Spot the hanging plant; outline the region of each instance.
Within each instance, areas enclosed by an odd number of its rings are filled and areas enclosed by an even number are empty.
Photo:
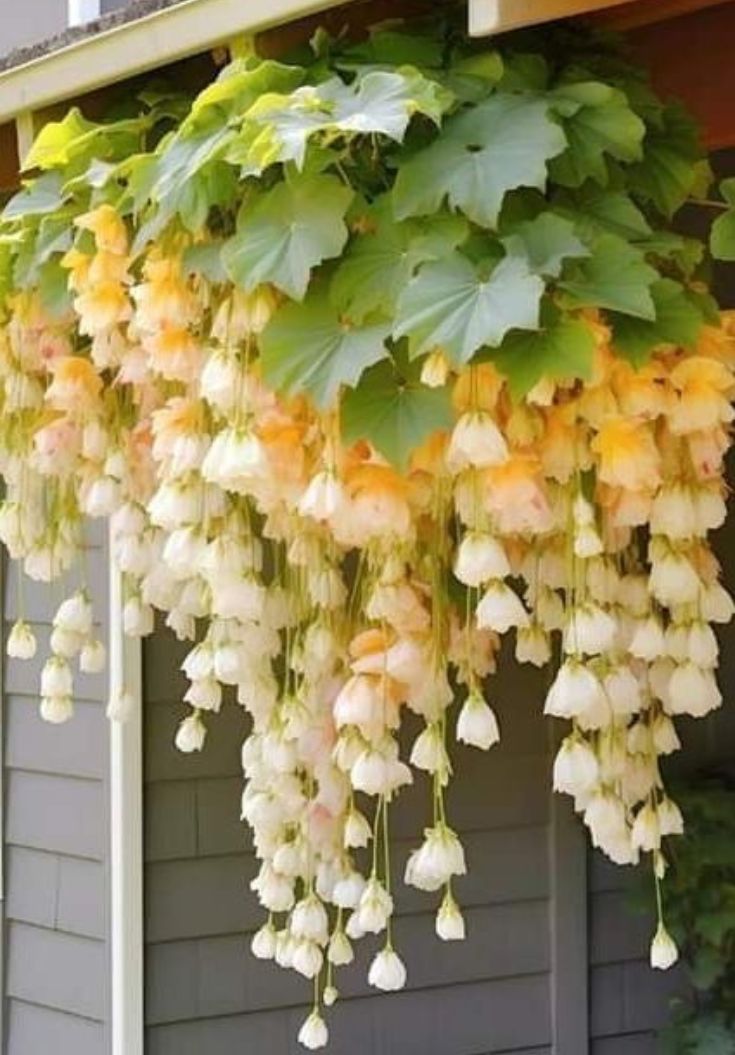
[[[0,512],[0,537],[34,580],[79,574],[79,588],[57,611],[40,693],[43,717],[60,723],[73,714],[72,660],[86,671],[101,669],[105,651],[93,635],[92,600],[78,567],[85,516],[110,518],[113,558],[124,575],[126,632],[151,634],[156,608],[191,649],[184,663],[191,709],[175,736],[181,751],[200,751],[228,685],[253,721],[243,748],[243,817],[252,827],[261,868],[252,886],[268,915],[252,950],[314,980],[315,1004],[299,1035],[309,1049],[328,1040],[321,1008],[336,1000],[335,971],[353,958],[352,943],[368,932],[385,936],[368,981],[382,990],[400,989],[407,975],[392,938],[388,832],[394,800],[420,770],[427,774],[431,821],[406,864],[405,882],[438,895],[437,934],[444,940],[462,939],[466,927],[451,884],[468,866],[445,804],[455,740],[488,751],[500,738],[490,683],[502,635],[513,633],[517,661],[555,667],[544,711],[570,724],[554,766],[554,787],[573,796],[595,844],[621,865],[650,854],[658,885],[667,868],[661,840],[682,831],[682,816],[664,788],[659,759],[677,749],[676,716],[703,716],[720,705],[714,623],[727,622],[734,611],[706,537],[725,517],[723,463],[733,411],[733,321],[721,317],[704,284],[705,247],[672,231],[669,219],[686,200],[707,194],[708,170],[687,117],[656,99],[639,73],[585,38],[484,50],[440,27],[380,28],[358,45],[316,36],[312,55],[299,63],[238,59],[183,112],[180,97],[149,94],[133,117],[94,125],[75,110],[42,130],[26,163],[34,174],[5,209],[0,234],[2,420],[0,439],[7,496]],[[726,181],[713,232],[713,248],[732,257],[732,189]],[[9,654],[28,658],[36,649],[31,627],[21,620],[9,636]],[[651,963],[666,968],[677,956],[660,914]],[[425,722],[407,758],[400,757],[399,736],[407,710]],[[125,693],[110,706],[122,718],[132,703]],[[365,875],[354,855],[369,848]]]

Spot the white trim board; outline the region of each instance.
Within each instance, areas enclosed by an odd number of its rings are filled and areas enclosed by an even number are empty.
[[[176,4],[79,40],[57,50],[0,73],[0,123],[11,120],[20,112],[38,110],[51,104],[74,98],[85,93],[224,44],[238,36],[251,34],[337,6],[345,0],[191,0],[182,0]]]
[[[122,616],[123,604],[122,579],[111,558],[111,540],[108,541],[109,587],[109,667],[111,700],[123,688],[133,696],[135,703],[132,714],[124,721],[110,721],[109,762],[110,869],[111,1055],[143,1055],[144,1031],[143,1004],[143,810],[142,727],[142,651],[139,639],[126,638],[123,632]]]
[[[469,0],[469,31],[472,36],[479,37],[508,31],[525,26],[547,22],[633,2],[633,0]],[[638,4],[646,0],[637,0]]]

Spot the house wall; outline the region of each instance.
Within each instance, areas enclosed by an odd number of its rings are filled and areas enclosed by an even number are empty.
[[[400,1053],[404,1055],[480,1055],[503,1052],[549,1055],[551,1041],[549,812],[547,730],[535,712],[541,686],[514,682],[515,693],[498,678],[497,699],[504,731],[504,748],[489,755],[463,750],[456,760],[460,775],[449,798],[449,815],[464,837],[471,875],[455,884],[457,895],[466,910],[469,936],[465,944],[443,945],[433,936],[432,898],[404,887],[397,874],[397,943],[410,968],[407,990],[387,998],[366,987],[365,974],[375,943],[364,940],[359,962],[338,975],[343,998],[330,1015],[333,1055],[354,1051],[358,1035],[361,1055]],[[238,820],[242,782],[238,749],[247,726],[242,711],[231,703],[214,721],[202,756],[179,756],[171,746],[176,725],[185,710],[178,702],[183,684],[174,673],[183,652],[167,634],[148,639],[144,651],[145,717],[146,995],[147,1055],[240,1055],[241,1051],[297,1052],[296,1035],[310,987],[294,974],[254,960],[247,951],[251,933],[263,921],[254,895],[246,887],[256,868],[246,828]],[[392,822],[397,873],[428,818],[428,783],[421,779],[401,797]]]
[[[647,960],[653,921],[632,911],[629,888],[641,878],[590,851],[587,871],[565,895],[572,908],[563,941],[581,944],[589,971],[589,1008],[583,991],[552,973],[552,930],[558,910],[551,893],[555,851],[550,822],[550,758],[549,723],[539,714],[544,685],[532,674],[508,664],[491,686],[503,728],[503,743],[488,755],[463,749],[455,754],[457,774],[450,797],[450,814],[466,845],[470,875],[455,885],[468,920],[468,942],[444,946],[433,935],[430,897],[402,887],[401,872],[407,853],[426,821],[426,787],[422,780],[403,795],[392,826],[397,841],[398,946],[410,969],[407,989],[399,995],[376,995],[364,982],[371,946],[365,941],[359,962],[337,978],[343,998],[329,1015],[334,1055],[354,1051],[354,1037],[361,1037],[360,1055],[500,1055],[551,1055],[553,1000],[565,1016],[582,1020],[591,1055],[655,1055],[655,1030],[667,1021],[670,998],[686,989],[683,971],[651,972]],[[239,745],[247,727],[242,711],[231,703],[210,724],[210,735],[202,756],[179,756],[171,745],[176,726],[185,709],[179,703],[184,682],[177,669],[185,651],[166,633],[147,640],[144,651],[145,731],[146,1055],[237,1055],[243,1051],[298,1052],[295,1038],[309,985],[290,972],[253,960],[248,951],[249,938],[262,919],[247,885],[256,868],[246,828],[238,821],[240,787]],[[735,708],[725,707],[712,721],[679,721],[686,749],[668,769],[669,777],[730,762],[735,741]],[[735,696],[735,661],[725,642],[733,640],[732,627],[723,636],[722,688],[726,700]],[[732,524],[718,541],[727,583],[735,583],[735,528]],[[581,1055],[586,1050],[557,1047],[557,1055]]]
[[[0,57],[16,48],[44,40],[64,30],[67,26],[67,0],[34,0],[24,3],[19,0],[0,0],[0,25],[2,29],[0,36]]]
[[[24,613],[39,637],[39,650],[32,662],[5,659],[3,673],[3,706],[5,937],[4,1055],[37,1055],[51,1049],[62,1055],[105,1055],[109,1052],[107,814],[108,730],[105,715],[106,675],[78,676],[75,720],[61,727],[45,724],[38,715],[38,689],[41,666],[46,654],[54,604],[65,595],[26,581],[24,588]],[[97,529],[91,534],[87,565],[98,618],[106,617],[106,554]],[[16,570],[6,565],[3,586],[3,639],[19,612]]]

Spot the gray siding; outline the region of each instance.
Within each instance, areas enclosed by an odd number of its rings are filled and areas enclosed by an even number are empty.
[[[358,962],[338,975],[342,998],[329,1017],[334,1055],[354,1050],[354,1037],[361,1036],[360,1054],[473,1055],[506,1052],[543,1054],[551,1049],[547,729],[536,713],[540,686],[512,692],[498,679],[496,691],[504,734],[503,748],[487,755],[463,749],[457,761],[461,774],[450,795],[449,814],[464,838],[471,873],[455,887],[468,919],[468,941],[446,946],[433,936],[432,899],[403,886],[400,877],[405,859],[427,819],[428,784],[422,779],[402,795],[391,826],[396,840],[397,941],[410,969],[407,990],[387,998],[368,988],[364,979],[374,943],[364,940]],[[147,1055],[234,1055],[243,1051],[297,1052],[296,1036],[309,985],[292,973],[253,960],[248,949],[250,934],[261,923],[261,913],[247,885],[256,868],[246,828],[238,820],[241,779],[238,748],[246,729],[245,715],[231,704],[210,725],[210,738],[201,757],[179,756],[170,744],[183,709],[178,701],[182,681],[176,670],[183,652],[167,634],[150,639],[145,645],[146,987]]]
[[[632,915],[628,902],[631,882],[636,882],[629,870],[617,869],[597,855],[590,856],[590,1033],[593,1038],[591,1055],[655,1055],[655,1030],[667,1020],[670,1000],[685,990],[683,972],[676,970],[663,974],[649,970],[647,961],[652,921]],[[685,749],[664,764],[667,777],[685,776],[703,769],[727,768],[732,774],[735,742],[735,624],[717,629],[722,655],[718,676],[725,703],[722,709],[706,721],[683,718],[676,723]],[[730,501],[730,520],[717,534],[714,547],[722,565],[723,580],[731,592],[735,589],[735,511]],[[735,307],[735,265],[718,264],[714,272],[714,289],[722,307]],[[735,175],[735,149],[714,154],[711,159],[718,178]],[[705,234],[703,211],[694,209],[684,219],[687,232],[702,238]],[[731,451],[727,474],[729,481],[735,480],[735,456]]]
[[[55,604],[65,593],[26,581],[24,612],[40,639],[37,657],[29,663],[5,659],[3,674],[3,727],[5,806],[5,988],[6,994],[5,1055],[35,1055],[51,1046],[62,1055],[105,1055],[109,1051],[107,813],[108,726],[105,716],[106,674],[76,678],[76,712],[73,720],[62,727],[45,724],[38,715],[38,684]],[[99,528],[89,531],[88,575],[98,618],[107,619],[106,557]],[[3,614],[5,635],[19,613],[16,569],[5,566]]]

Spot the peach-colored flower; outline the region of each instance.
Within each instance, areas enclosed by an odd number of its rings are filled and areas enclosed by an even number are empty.
[[[91,260],[85,282],[89,285],[104,282],[117,282],[123,284],[130,283],[130,276],[127,271],[128,261],[126,257],[105,251],[99,251]]]
[[[74,308],[78,315],[80,332],[93,337],[129,319],[133,313],[124,287],[114,281],[107,281],[91,287],[78,295],[74,302]]]
[[[576,409],[574,404],[564,404],[550,407],[544,414],[545,431],[539,443],[539,452],[543,469],[545,475],[561,483],[567,483],[576,471],[586,468],[589,457],[586,425],[576,422]]]
[[[56,418],[36,431],[33,438],[35,456],[34,461],[40,472],[49,475],[64,475],[73,469],[81,447],[81,430],[79,425],[66,416]]]
[[[535,534],[547,532],[553,525],[553,515],[544,483],[539,459],[533,454],[513,453],[505,464],[488,468],[483,474],[483,486],[486,509],[491,513],[501,534],[524,533],[529,532]]]
[[[86,412],[96,407],[102,390],[102,381],[90,360],[77,356],[67,356],[56,360],[52,364],[53,380],[46,393],[46,402],[52,408],[77,414]]]
[[[167,324],[178,326],[188,326],[197,316],[197,301],[188,281],[183,274],[179,257],[166,257],[154,251],[147,259],[144,269],[145,281],[132,289],[132,296],[136,303],[136,318],[141,331],[153,332]]]
[[[599,461],[598,476],[603,483],[633,491],[654,490],[660,482],[660,457],[650,427],[644,422],[619,416],[609,419],[601,425],[591,444],[592,451],[597,455]]]
[[[600,483],[597,493],[597,499],[601,506],[606,512],[610,526],[614,529],[634,527],[646,524],[650,517],[653,498],[653,491],[637,491],[619,487],[611,487]]]
[[[73,247],[61,259],[61,266],[69,271],[68,283],[69,289],[79,293],[88,286],[89,271],[93,257]]]
[[[75,219],[75,225],[80,228],[92,232],[95,238],[95,243],[98,249],[117,255],[126,254],[128,246],[128,237],[125,222],[112,205],[108,204],[103,204]]]
[[[373,462],[367,462],[349,471],[346,477],[346,487],[350,507],[348,515],[351,539],[366,541],[375,537],[407,536],[411,529],[411,517],[408,499],[408,483],[402,476],[389,466]],[[335,536],[340,537],[346,524],[341,523],[342,510],[338,510],[331,522]]]
[[[671,382],[678,393],[678,399],[668,413],[669,426],[673,432],[683,434],[717,428],[721,424],[729,424],[735,415],[729,399],[733,391],[733,375],[725,364],[703,356],[692,356],[681,361],[671,372]]]
[[[616,395],[621,413],[629,417],[653,419],[664,413],[672,406],[673,393],[667,381],[667,372],[663,363],[655,359],[636,371],[629,363],[622,360],[616,362],[612,372],[612,387]]]
[[[726,430],[722,427],[713,430],[692,432],[687,435],[686,439],[693,467],[698,477],[702,479],[711,479],[718,476],[722,470],[724,456],[729,446],[729,439]]]
[[[158,460],[168,457],[175,442],[183,436],[201,432],[204,425],[204,408],[201,402],[195,399],[182,397],[174,397],[152,414],[153,456]]]
[[[72,354],[72,345],[70,339],[65,334],[52,332],[47,330],[40,335],[38,341],[38,351],[41,361],[49,367],[55,360]]]
[[[504,379],[492,363],[484,363],[471,366],[461,373],[454,387],[453,394],[453,402],[456,410],[460,413],[472,410],[492,411],[495,407],[504,384]]]
[[[200,344],[185,328],[174,325],[165,325],[161,330],[143,339],[143,346],[148,354],[151,368],[167,380],[191,383],[199,376],[205,354]]]

